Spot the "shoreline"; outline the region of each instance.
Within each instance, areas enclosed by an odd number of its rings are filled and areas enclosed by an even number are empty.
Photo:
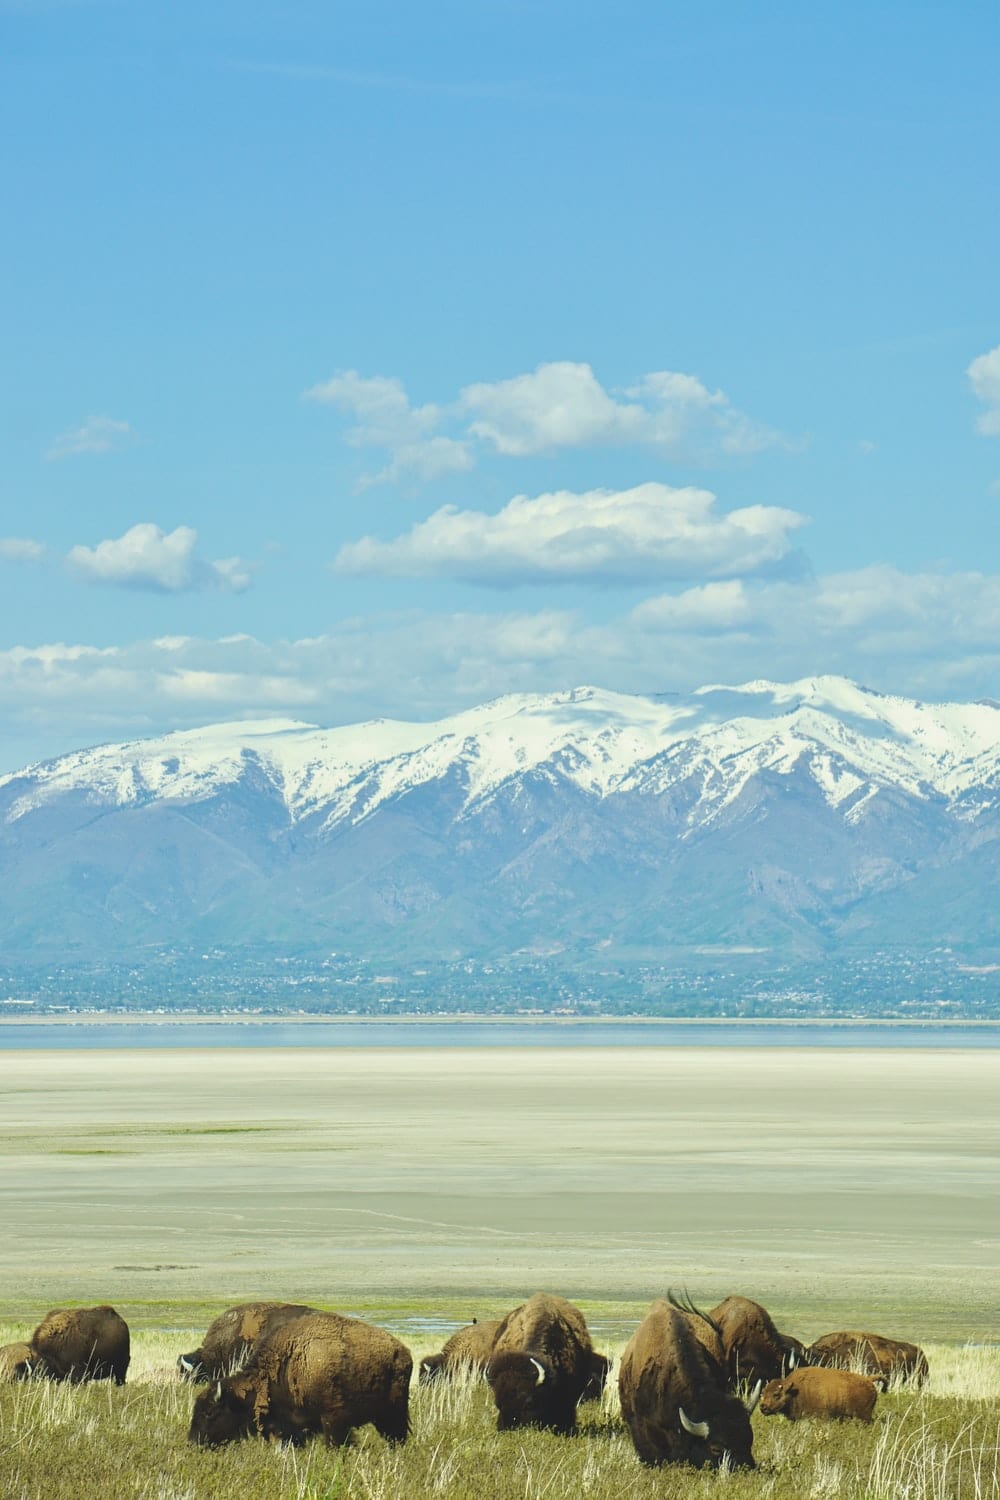
[[[1000,1018],[815,1017],[639,1016],[492,1015],[463,1012],[450,1015],[332,1015],[296,1012],[280,1013],[186,1012],[172,1015],[157,1010],[113,1014],[96,1012],[0,1014],[0,1029],[25,1027],[130,1026],[285,1026],[436,1027],[473,1025],[503,1028],[524,1027],[594,1028],[598,1026],[642,1029],[655,1026],[700,1027],[754,1030],[771,1028],[834,1029],[862,1028],[871,1029],[979,1030],[1000,1029]]]

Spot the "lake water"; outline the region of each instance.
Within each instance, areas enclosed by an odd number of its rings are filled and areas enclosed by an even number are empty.
[[[46,1049],[205,1048],[540,1048],[679,1047],[907,1049],[918,1048],[1000,1049],[1000,1022],[959,1025],[920,1022],[887,1024],[791,1022],[609,1022],[401,1021],[263,1022],[230,1018],[223,1022],[149,1021],[138,1023],[79,1020],[68,1024],[0,1023],[0,1050]]]

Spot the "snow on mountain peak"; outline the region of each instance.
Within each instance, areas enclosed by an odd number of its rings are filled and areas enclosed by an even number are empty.
[[[803,765],[831,807],[863,805],[884,786],[896,785],[915,797],[960,798],[980,783],[995,784],[1000,768],[1000,709],[988,702],[929,704],[875,692],[832,674],[784,684],[760,679],[737,686],[707,685],[686,697],[669,694],[629,695],[591,685],[543,695],[510,694],[432,723],[382,719],[328,729],[288,719],[246,720],[81,751],[0,779],[0,789],[16,781],[19,795],[7,811],[8,822],[70,790],[106,807],[157,800],[198,802],[254,772],[284,804],[292,822],[318,815],[326,826],[360,821],[389,800],[424,785],[457,776],[464,809],[491,798],[510,779],[538,773],[573,783],[588,795],[604,798],[621,791],[659,793],[694,773],[702,789],[692,819],[716,816],[761,771],[787,775]]]

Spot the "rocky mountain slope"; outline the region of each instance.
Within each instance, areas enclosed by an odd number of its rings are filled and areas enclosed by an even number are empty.
[[[841,678],[703,688],[688,696],[631,697],[588,687],[551,695],[512,695],[433,724],[381,720],[329,730],[289,721],[247,721],[85,750],[0,778],[0,925],[5,952],[51,947],[89,953],[130,951],[150,944],[263,943],[334,946],[403,957],[600,945],[622,952],[689,944],[747,942],[806,953],[844,939],[856,945],[996,944],[1000,705],[990,702],[931,704],[875,693]]]

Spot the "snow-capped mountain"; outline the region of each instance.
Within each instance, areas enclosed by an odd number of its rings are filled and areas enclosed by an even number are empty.
[[[551,695],[512,695],[432,724],[382,720],[328,730],[292,721],[252,720],[82,751],[0,778],[0,856],[6,874],[0,912],[9,947],[56,943],[88,947],[186,941],[326,942],[400,954],[602,942],[625,948],[742,939],[810,946],[842,936],[854,942],[995,941],[991,894],[1000,783],[1000,706],[991,702],[930,704],[873,692],[839,677],[705,687],[688,696],[628,696],[589,687]]]

